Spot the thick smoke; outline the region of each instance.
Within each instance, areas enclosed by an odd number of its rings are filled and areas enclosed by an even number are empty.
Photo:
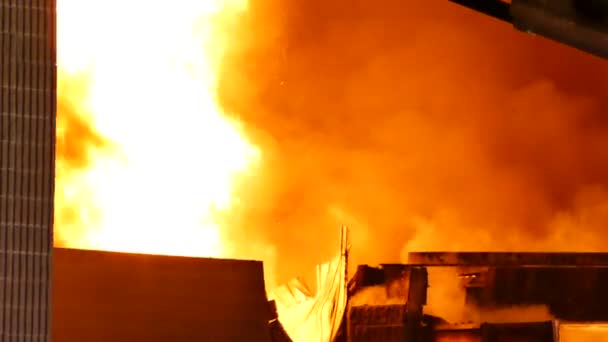
[[[608,63],[568,47],[515,31],[508,25],[441,0],[383,1],[253,0],[248,13],[234,30],[241,43],[226,53],[219,96],[226,111],[239,116],[248,127],[249,136],[263,151],[263,166],[240,194],[242,207],[230,218],[233,240],[275,245],[280,275],[285,277],[299,273],[337,251],[339,224],[348,224],[352,229],[353,262],[370,263],[399,261],[404,250],[602,250],[608,241],[608,131]]]
[[[339,226],[346,223],[352,229],[353,263],[398,262],[406,250],[603,250],[608,238],[608,128],[608,63],[567,47],[515,31],[511,27],[441,0],[382,1],[250,0],[250,9],[232,30],[237,43],[225,53],[219,98],[225,110],[241,118],[251,140],[263,150],[262,164],[239,187],[240,205],[224,218],[238,256],[276,261],[279,279],[304,273],[337,251]],[[86,90],[87,81],[70,76],[70,83],[59,83],[57,184],[65,175],[85,171],[92,153],[107,148],[107,143],[86,124],[81,103],[73,103],[64,95]],[[80,210],[58,216],[78,223]],[[79,208],[64,200],[60,210]]]

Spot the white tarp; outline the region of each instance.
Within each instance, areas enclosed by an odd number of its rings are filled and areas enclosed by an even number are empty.
[[[347,300],[346,293],[346,259],[342,253],[331,261],[317,266],[317,292],[315,296],[311,296],[306,288],[299,280],[295,279],[273,291],[269,297],[276,301],[280,321],[286,331],[294,342],[331,342],[336,336],[344,314]]]
[[[608,323],[599,324],[593,323],[564,323],[560,322],[557,327],[559,336],[559,342],[608,342]]]
[[[278,288],[274,289],[270,295],[270,299],[275,300],[277,306],[286,307],[290,307],[297,304],[308,300],[312,298],[311,293],[307,286],[298,278],[294,278],[287,283],[283,285]]]

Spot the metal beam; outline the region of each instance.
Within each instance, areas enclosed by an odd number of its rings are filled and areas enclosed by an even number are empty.
[[[422,267],[412,267],[410,271],[407,302],[406,305],[406,312],[404,326],[404,341],[418,342],[422,341],[422,327],[421,323],[423,316],[423,307],[426,303],[426,299],[428,283],[428,277],[427,270]]]
[[[564,253],[551,253],[529,252],[518,253],[502,252],[493,253],[491,252],[413,252],[408,254],[408,264],[415,266],[485,266],[508,267],[608,267],[608,253],[576,253],[572,252]]]
[[[513,0],[509,3],[501,0],[448,0],[452,2],[461,5],[470,9],[512,24],[517,30],[541,36],[570,46],[603,58],[608,58],[608,0]]]
[[[509,4],[499,0],[448,0],[450,1],[468,8],[478,12],[480,12],[500,20],[508,22],[512,22],[512,19],[510,11],[510,6]]]
[[[593,0],[553,0],[549,1],[529,0],[513,0],[511,7],[512,20],[516,29],[545,37],[579,49],[603,58],[608,58],[608,2]]]

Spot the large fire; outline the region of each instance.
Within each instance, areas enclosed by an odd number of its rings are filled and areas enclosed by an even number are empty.
[[[66,246],[202,255],[225,255],[230,245],[239,247],[238,255],[274,262],[276,278],[287,279],[332,255],[338,238],[331,228],[346,223],[352,230],[352,263],[398,262],[403,250],[606,251],[608,212],[608,95],[607,62],[553,42],[518,32],[509,26],[445,1],[338,2],[319,0],[290,0],[211,3],[207,1],[59,0],[60,111],[58,145],[57,242]],[[251,125],[246,131],[257,149],[244,139],[238,126],[221,111]]]
[[[231,207],[237,199],[233,196],[236,179],[249,172],[260,157],[260,151],[244,137],[237,121],[226,116],[216,101],[217,76],[223,54],[229,43],[228,28],[248,6],[246,0],[181,0],[173,3],[155,0],[59,0],[57,4],[58,18],[58,86],[59,90],[57,175],[55,221],[56,245],[73,248],[194,256],[219,256],[225,253],[217,216]],[[88,136],[95,140],[86,144],[82,140]],[[87,159],[77,163],[73,159]]]

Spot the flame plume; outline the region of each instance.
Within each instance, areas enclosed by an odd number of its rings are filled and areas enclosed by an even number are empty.
[[[230,209],[235,202],[234,187],[236,180],[250,172],[260,156],[260,151],[244,137],[237,121],[226,116],[216,102],[216,84],[222,56],[229,43],[228,27],[247,7],[247,0],[181,0],[176,2],[140,0],[59,0],[57,5],[58,19],[58,85],[59,93],[57,147],[57,175],[55,219],[56,245],[73,248],[193,256],[222,256],[225,252],[217,215]]]

